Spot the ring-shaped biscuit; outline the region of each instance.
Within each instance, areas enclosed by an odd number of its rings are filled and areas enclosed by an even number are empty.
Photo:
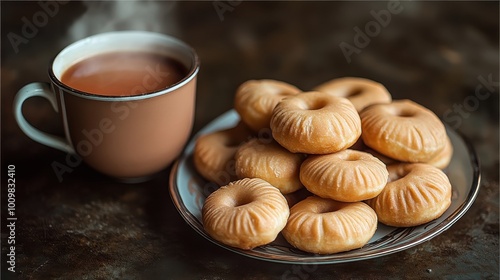
[[[290,84],[281,81],[266,79],[261,80],[250,80],[241,84],[236,91],[234,103],[234,107],[241,117],[242,121],[248,125],[253,131],[258,133],[263,129],[269,128],[272,111],[279,101],[288,96],[298,94],[301,90]]]
[[[377,228],[377,215],[370,207],[363,202],[356,202],[350,203],[340,202],[315,196],[311,196],[294,205],[290,210],[290,215],[287,224],[282,233],[286,240],[293,246],[307,252],[319,254],[331,254],[359,248],[365,245],[373,236]]]
[[[387,183],[388,177],[388,173],[385,164],[371,154],[359,151],[347,149],[343,151],[331,154],[323,155],[309,156],[303,163],[300,169],[300,180],[309,191],[321,197],[346,202],[354,202],[367,200],[377,196],[384,188]]]
[[[287,201],[277,188],[274,187],[264,180],[256,178],[246,178],[231,183],[218,189],[209,195],[205,201],[202,210],[202,218],[204,228],[209,235],[216,240],[227,245],[243,249],[250,249],[273,242],[286,224],[289,216],[289,209]]]
[[[353,145],[359,139],[361,132],[361,123],[359,115],[350,101],[344,98],[332,96],[321,92],[306,92],[290,97],[284,99],[278,103],[273,112],[271,120],[271,129],[274,139],[285,148],[294,153],[317,154],[325,154],[337,152]]]
[[[451,139],[447,136],[445,148],[439,153],[426,163],[432,165],[440,169],[445,169],[449,164],[450,163],[453,156],[453,146],[451,142]]]
[[[313,90],[327,93],[332,95],[349,99],[353,104],[358,112],[360,112],[369,105],[381,103],[390,103],[392,99],[391,95],[384,85],[375,81],[363,78],[353,77],[346,77],[342,78],[339,78],[328,81],[314,88]]]
[[[235,170],[238,178],[261,178],[277,188],[284,194],[292,193],[303,187],[299,177],[299,172],[301,164],[304,158],[303,154],[298,154],[292,153],[271,139],[264,139],[254,138],[242,145],[235,154]]]
[[[406,162],[426,162],[430,160],[443,150],[446,144],[447,134],[444,126],[440,119],[431,111],[420,105],[410,100],[398,100],[388,104],[378,104],[370,106],[363,110],[360,114],[363,132],[361,136],[365,144],[375,150],[391,158]]]
[[[377,214],[379,221],[389,226],[402,227],[411,227],[427,223],[439,217],[447,210],[451,203],[451,199],[452,189],[450,181],[444,172],[437,168],[428,164],[415,163],[413,164],[399,164],[388,166],[389,176],[389,182],[381,193],[376,197],[367,201]]]
[[[196,141],[193,153],[193,160],[195,168],[205,179],[216,183],[220,186],[225,185],[237,178],[234,168],[234,156],[241,144],[245,141],[252,137],[251,131],[241,122],[234,127],[201,135]]]

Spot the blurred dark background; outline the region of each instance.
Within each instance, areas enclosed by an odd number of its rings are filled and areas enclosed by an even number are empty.
[[[365,77],[384,83],[395,99],[409,98],[427,107],[472,141],[481,159],[483,170],[483,182],[478,200],[468,214],[442,237],[405,252],[364,264],[380,266],[381,270],[404,271],[410,280],[435,263],[434,274],[423,274],[427,277],[456,275],[471,279],[467,271],[475,271],[488,279],[498,278],[498,197],[499,1],[461,1],[457,2],[401,1],[374,2],[300,1],[289,2],[213,1],[133,1],[1,1],[1,137],[2,173],[8,164],[16,164],[18,171],[19,214],[25,223],[19,230],[22,247],[19,257],[21,276],[28,279],[63,278],[137,278],[146,267],[162,271],[161,259],[178,266],[176,276],[190,272],[192,277],[232,278],[236,261],[248,260],[208,244],[185,226],[171,204],[165,189],[167,175],[139,188],[109,182],[83,167],[68,175],[64,184],[58,183],[49,164],[55,160],[64,161],[65,155],[32,141],[21,132],[13,118],[12,103],[15,94],[25,84],[36,81],[48,81],[47,69],[52,58],[67,45],[90,35],[107,31],[135,29],[161,32],[180,38],[195,48],[202,61],[199,75],[195,132],[220,114],[231,109],[236,87],[246,80],[264,78],[283,80],[306,90],[332,78],[347,76]],[[120,198],[129,206],[118,211],[127,217],[126,223],[147,225],[135,229],[144,236],[125,249],[121,239],[93,239],[94,247],[55,229],[57,223],[82,223],[76,214],[89,205],[88,214],[98,220],[110,218],[100,212],[108,208],[94,202],[107,202]],[[24,105],[28,121],[47,132],[61,133],[61,126],[47,101],[34,97]],[[259,278],[282,276],[291,266],[264,266],[265,262],[251,261],[243,271]],[[349,265],[323,267],[316,272],[317,278],[335,276],[340,280],[343,272],[355,273]],[[189,249],[203,257],[195,260],[197,270],[186,264],[193,259],[189,253],[178,253]],[[446,250],[471,259],[455,265]],[[484,100],[478,100],[476,90],[480,85],[490,93]],[[467,233],[475,242],[454,248]],[[404,269],[392,263],[402,259],[409,263]],[[212,262],[205,262],[203,258],[210,258],[210,251],[219,256]],[[175,221],[180,228],[170,228],[167,218]],[[379,271],[370,276],[383,278],[388,276]],[[445,248],[447,239],[457,242]],[[481,260],[473,261],[479,254],[486,254]],[[456,110],[472,108],[464,114]],[[413,257],[425,263],[418,266]],[[363,271],[353,276],[364,277]],[[190,241],[181,241],[180,234]]]
[[[68,1],[54,2],[58,11],[48,17],[47,23],[38,28],[35,24],[44,22],[39,11],[44,11],[39,2],[3,1],[2,6],[2,74],[4,79],[14,79],[18,83],[4,91],[4,98],[10,98],[17,89],[31,80],[47,81],[46,69],[51,59],[67,44],[90,35],[107,31],[133,29],[157,31],[173,35],[192,45],[199,53],[202,63],[200,76],[198,102],[202,104],[208,101],[207,97],[216,96],[219,101],[210,108],[210,112],[197,112],[214,117],[230,108],[235,88],[243,81],[254,78],[271,78],[284,80],[306,90],[324,81],[340,76],[360,76],[376,80],[386,85],[395,98],[406,98],[410,96],[418,102],[430,107],[438,114],[445,112],[452,103],[460,103],[475,89],[480,75],[498,77],[498,3],[494,1],[486,2],[413,2],[312,2],[188,1],[183,2],[159,1]],[[396,9],[399,13],[392,13],[385,27],[380,25],[379,31],[361,49],[355,45],[356,27],[363,31],[376,19],[373,14],[387,9],[393,3],[399,3]],[[22,35],[25,18],[36,26],[36,34],[31,38]],[[358,49],[359,53],[352,53],[349,64],[339,45],[343,42]],[[27,40],[14,47],[8,33],[20,35]],[[495,117],[497,109],[485,106],[480,108]],[[197,129],[203,124],[201,118],[197,123]],[[490,104],[498,104],[494,99]]]

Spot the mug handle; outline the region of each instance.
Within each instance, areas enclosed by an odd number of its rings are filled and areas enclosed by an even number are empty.
[[[61,150],[61,151],[74,154],[75,152],[73,148],[67,140],[63,138],[43,132],[33,127],[25,118],[22,113],[22,104],[29,98],[37,96],[43,97],[49,101],[56,112],[58,112],[58,107],[55,93],[52,91],[48,83],[32,83],[25,86],[19,90],[15,97],[13,104],[14,116],[19,126],[24,133],[33,140],[50,147]]]

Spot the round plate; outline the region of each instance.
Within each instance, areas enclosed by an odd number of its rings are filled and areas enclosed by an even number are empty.
[[[453,130],[447,128],[447,132],[453,145],[454,154],[450,164],[445,171],[449,178],[453,187],[452,200],[451,206],[440,218],[420,226],[408,228],[401,228],[389,227],[379,223],[376,233],[364,247],[346,252],[327,255],[320,255],[303,252],[291,246],[281,235],[272,243],[249,250],[243,250],[225,245],[211,238],[203,229],[201,210],[206,197],[217,188],[216,184],[205,181],[195,170],[192,159],[192,155],[196,139],[200,135],[235,126],[239,120],[239,115],[232,109],[220,116],[200,131],[188,144],[183,153],[174,165],[170,177],[170,194],[173,201],[180,214],[191,227],[205,238],[226,249],[249,257],[269,261],[287,263],[294,263],[329,264],[356,261],[383,256],[404,250],[429,240],[443,232],[463,216],[473,203],[479,190],[480,174],[478,159],[471,145]]]

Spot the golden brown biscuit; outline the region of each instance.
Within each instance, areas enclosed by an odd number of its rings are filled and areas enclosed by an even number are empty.
[[[284,195],[298,190],[303,187],[299,177],[299,172],[301,164],[304,158],[303,154],[294,154],[287,150],[271,139],[262,139],[254,138],[241,146],[235,154],[235,170],[238,178],[260,178],[268,182],[280,190]]]
[[[350,203],[340,202],[315,196],[311,196],[294,205],[291,209],[289,218],[287,224],[282,233],[286,240],[293,246],[307,252],[322,254],[331,254],[359,248],[365,245],[373,236],[377,228],[377,215],[370,207],[363,202],[356,202]]]
[[[230,182],[236,179],[236,173],[234,169],[234,155],[241,144],[252,137],[251,131],[241,122],[235,127],[202,135],[196,140],[195,146],[193,154],[193,159],[196,170],[207,180],[217,183],[219,186],[228,184]]]
[[[347,148],[353,145],[358,139],[361,133],[361,122],[358,114],[351,102],[345,98],[332,96],[325,93],[317,92],[306,92],[290,97],[284,99],[278,103],[273,112],[271,120],[271,128],[274,139],[281,145],[293,153],[318,154],[324,154],[333,153]]]
[[[236,92],[234,106],[235,110],[239,113],[243,121],[255,132],[259,132],[263,129],[269,128],[272,111],[279,101],[285,97],[299,93],[301,90],[294,86],[284,82],[267,79],[262,80],[250,80],[245,82],[239,86]]]
[[[347,149],[343,151],[331,154],[323,155],[309,156],[303,163],[300,169],[300,178],[305,187],[311,192],[321,197],[333,199],[338,201],[351,202],[363,201],[375,197],[382,191],[386,184],[388,179],[388,173],[385,164],[375,157],[370,154],[359,151]]]
[[[424,224],[439,217],[447,210],[451,203],[451,198],[452,188],[449,180],[445,173],[433,166],[427,164],[417,163],[412,164],[400,164],[388,166],[390,177],[389,182],[381,193],[376,197],[366,202],[377,212],[379,221],[389,226],[402,227],[409,227]]]
[[[392,98],[385,86],[377,82],[368,79],[355,77],[345,77],[331,80],[316,87],[313,90],[327,93],[332,95],[349,99],[353,104],[358,112],[359,112],[366,107],[373,104],[386,103],[391,103]]]
[[[430,160],[443,150],[446,144],[446,131],[444,125],[440,120],[433,112],[418,104],[409,100],[394,101],[390,104],[378,104],[370,106],[363,110],[360,114],[362,125],[362,138],[364,143],[375,150],[391,158],[406,162],[426,162]]]
[[[289,214],[289,208],[285,197],[280,193],[278,189],[261,179],[256,178],[250,179],[246,178],[231,183],[218,189],[208,196],[202,209],[203,226],[207,233],[216,240],[227,245],[243,249],[251,249],[255,247],[267,244],[275,240],[277,236],[286,224]]]
[[[449,137],[447,136],[445,148],[443,150],[430,160],[426,163],[432,165],[440,169],[444,169],[448,166],[451,161],[453,154],[453,146]]]

